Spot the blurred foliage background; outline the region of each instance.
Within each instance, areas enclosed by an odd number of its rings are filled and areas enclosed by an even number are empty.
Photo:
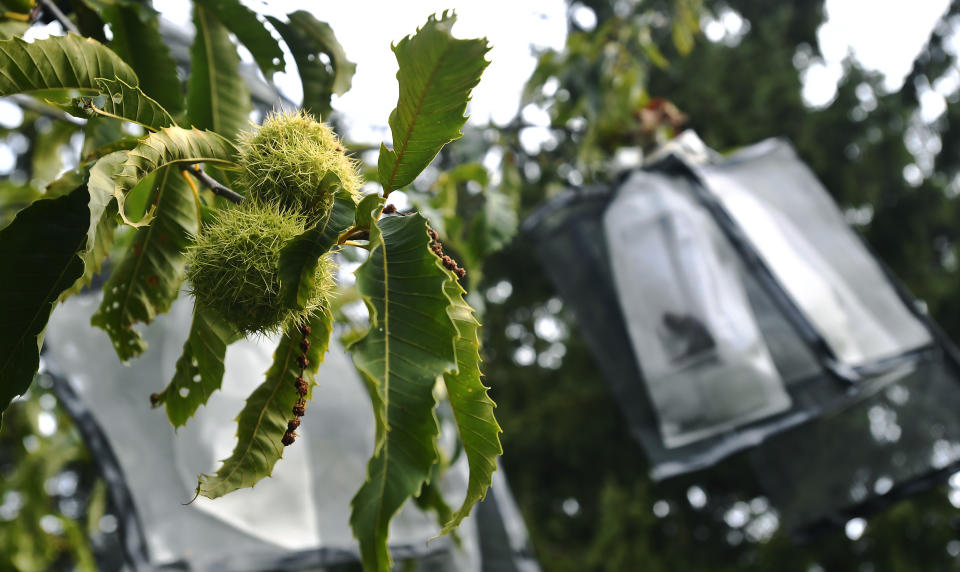
[[[813,108],[803,101],[801,75],[820,58],[816,31],[825,19],[822,1],[729,0],[697,2],[584,2],[571,5],[571,31],[565,53],[544,53],[525,93],[530,105],[512,127],[499,132],[506,163],[513,164],[524,215],[564,187],[608,181],[611,161],[626,145],[647,150],[673,131],[672,116],[655,97],[669,100],[710,147],[724,152],[774,136],[788,137],[844,210],[847,218],[956,341],[960,335],[957,270],[960,115],[956,85],[958,55],[947,46],[960,21],[960,2],[954,2],[934,30],[899,92],[885,93],[881,77],[848,58],[836,96],[828,104]],[[713,470],[659,485],[648,481],[643,453],[631,438],[569,315],[544,277],[529,271],[531,250],[520,238],[485,266],[487,371],[504,429],[504,463],[545,570],[960,570],[960,478],[872,516],[800,541],[779,530],[776,510],[757,490],[736,458]],[[930,122],[919,114],[919,100],[936,86],[946,93],[946,112]],[[687,42],[689,13],[694,23],[724,22],[722,34]],[[550,117],[546,129],[530,124],[544,110]]]
[[[592,0],[569,5],[570,32],[565,50],[544,52],[527,86],[521,113],[507,126],[474,127],[438,158],[440,166],[462,165],[441,177],[429,169],[407,194],[429,212],[452,255],[465,264],[474,305],[484,308],[486,373],[504,430],[504,465],[544,570],[960,570],[960,477],[863,520],[800,540],[780,531],[777,512],[734,459],[713,470],[656,485],[649,481],[642,451],[631,438],[569,312],[540,271],[516,226],[538,205],[566,188],[610,181],[615,163],[652,149],[682,126],[692,128],[714,149],[728,151],[775,135],[788,137],[877,253],[922,301],[953,340],[960,339],[960,289],[957,285],[960,176],[960,73],[949,40],[960,28],[960,2],[954,1],[933,32],[899,92],[886,93],[881,77],[848,58],[836,97],[816,108],[803,102],[801,77],[820,57],[816,31],[825,19],[822,0],[646,0]],[[43,379],[6,414],[10,429],[0,435],[0,569],[110,569],[116,567],[117,526],[89,456]],[[21,126],[0,133],[18,160],[0,183],[1,213],[9,213],[70,162],[69,153],[33,153],[37,148],[68,148],[75,130],[27,110]],[[946,111],[931,121],[920,116],[920,100],[936,89],[946,98]],[[698,30],[718,21],[724,33],[705,37]]]

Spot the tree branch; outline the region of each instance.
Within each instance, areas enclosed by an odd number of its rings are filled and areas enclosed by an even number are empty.
[[[40,0],[45,10],[48,10],[61,24],[65,29],[75,34],[80,35],[80,32],[76,25],[60,10],[52,0]]]
[[[194,166],[181,168],[182,171],[192,174],[195,177],[205,186],[215,194],[239,205],[244,200],[243,196],[218,182],[202,170],[199,166],[193,165]]]

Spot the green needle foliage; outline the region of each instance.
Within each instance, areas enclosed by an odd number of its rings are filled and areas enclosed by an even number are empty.
[[[369,391],[376,421],[376,445],[350,517],[366,570],[386,571],[393,565],[388,543],[391,518],[413,497],[439,515],[438,531],[451,532],[485,493],[500,453],[499,428],[480,372],[479,322],[460,285],[465,272],[444,252],[426,218],[417,213],[383,212],[389,193],[412,182],[447,143],[459,137],[469,96],[486,65],[486,39],[460,40],[450,35],[454,15],[431,16],[422,28],[396,45],[400,99],[389,119],[393,148],[382,146],[379,164],[381,192],[362,196],[360,168],[332,128],[309,113],[328,112],[332,96],[347,92],[355,69],[329,26],[303,11],[264,20],[236,0],[197,0],[193,8],[196,33],[189,55],[189,79],[181,81],[176,62],[162,40],[156,13],[144,4],[85,2],[76,27],[96,39],[70,34],[27,43],[21,39],[0,40],[0,94],[42,97],[51,115],[65,119],[46,135],[52,149],[33,150],[34,181],[58,177],[59,149],[76,133],[84,136],[78,167],[59,176],[44,193],[27,185],[0,202],[6,222],[9,208],[23,209],[0,233],[0,410],[28,388],[37,369],[45,324],[55,301],[98,282],[95,274],[108,267],[101,305],[90,321],[109,336],[121,361],[132,360],[148,349],[136,327],[169,310],[187,282],[195,300],[193,322],[172,380],[163,392],[150,396],[154,406],[163,405],[172,424],[181,427],[230,377],[223,360],[229,344],[243,336],[283,332],[272,365],[237,417],[237,446],[215,473],[200,476],[197,493],[214,499],[266,479],[295,438],[337,318],[354,332],[353,358]],[[304,110],[271,112],[261,126],[248,125],[252,89],[241,75],[237,41],[248,48],[267,82],[285,66],[279,35],[297,63],[304,86]],[[442,477],[450,459],[438,450],[437,396],[447,396],[471,470],[466,498],[455,512],[440,495]],[[360,259],[366,250],[366,261],[357,271],[356,290],[369,309],[369,324],[357,325],[333,310],[334,295],[354,295],[337,289],[337,253]],[[0,30],[21,30],[22,26],[2,26],[12,13],[21,23],[29,13],[0,12]],[[112,41],[103,37],[104,23],[112,29]]]

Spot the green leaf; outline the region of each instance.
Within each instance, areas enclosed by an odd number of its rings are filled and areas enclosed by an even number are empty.
[[[34,6],[34,2],[31,0],[1,0],[0,5],[4,11],[8,11],[13,13],[17,13],[18,16],[24,17],[28,17],[31,10]]]
[[[91,163],[108,154],[118,151],[128,151],[133,149],[140,143],[140,139],[134,136],[124,135],[112,140],[101,146],[95,148],[88,154],[83,154],[83,160]],[[91,125],[89,120],[87,126]],[[108,118],[97,118],[100,119],[110,119]]]
[[[179,293],[185,270],[184,250],[198,230],[197,206],[192,192],[176,167],[169,167],[159,172],[156,181],[157,217],[150,226],[138,229],[125,256],[114,269],[104,287],[104,298],[98,310],[91,319],[91,323],[107,332],[120,359],[126,361],[141,354],[146,348],[146,343],[133,327],[137,322],[150,323],[157,314],[166,312]]]
[[[64,169],[63,155],[59,151],[68,146],[71,138],[80,129],[77,125],[64,121],[57,121],[52,124],[49,129],[38,131],[33,142],[33,151],[31,159],[31,178],[37,186],[42,188],[56,179]],[[73,190],[78,185],[74,185],[69,191]]]
[[[248,116],[252,108],[249,89],[239,73],[240,61],[235,44],[230,40],[229,32],[210,8],[197,4],[194,10],[194,23],[197,31],[191,50],[191,71],[188,87],[188,119],[194,127],[209,130],[231,138],[248,125]]]
[[[483,208],[472,225],[469,240],[469,248],[472,258],[477,261],[499,250],[508,244],[516,234],[519,224],[516,201],[511,197],[496,189],[486,189],[485,194],[485,202]]]
[[[78,168],[66,171],[56,180],[48,184],[44,194],[45,198],[56,198],[68,194],[78,187],[84,184],[89,174],[89,165],[80,164]]]
[[[300,10],[288,14],[289,21],[294,28],[298,29],[313,42],[317,55],[325,54],[329,57],[333,72],[332,90],[334,94],[342,95],[350,89],[356,69],[356,64],[348,60],[343,49],[331,27],[324,22],[318,21],[310,12]]]
[[[448,534],[468,515],[475,503],[483,498],[492,481],[492,474],[496,469],[496,458],[503,453],[498,436],[502,431],[494,416],[495,403],[489,398],[487,386],[482,385],[479,350],[480,346],[479,331],[480,325],[473,310],[464,299],[465,292],[451,272],[446,270],[448,278],[445,284],[445,292],[450,301],[448,312],[458,331],[456,340],[457,370],[445,373],[443,377],[448,399],[451,406],[470,471],[466,496],[464,502],[444,527],[441,534]]]
[[[461,128],[467,119],[464,115],[471,90],[476,86],[484,69],[488,64],[484,57],[489,48],[486,39],[459,40],[452,37],[450,30],[456,17],[445,12],[439,20],[433,15],[415,35],[406,37],[393,47],[398,61],[399,101],[389,119],[393,140],[393,150],[388,150],[385,145],[381,145],[378,167],[379,180],[386,193],[410,184],[434,158],[445,144],[461,136]]]
[[[138,85],[138,80],[133,70],[116,54],[98,42],[71,33],[66,36],[56,36],[28,43],[19,38],[0,41],[0,96],[27,93],[42,95],[43,91],[70,89],[96,94],[99,90],[95,80],[99,78],[117,78],[131,85]]]
[[[77,293],[92,282],[92,278],[99,272],[112,244],[116,225],[116,204],[113,200],[113,178],[125,159],[126,152],[115,152],[103,157],[91,168],[87,185],[89,193],[89,225],[87,233],[86,250],[83,256],[85,270],[82,277],[70,288],[64,292],[63,298]]]
[[[0,411],[4,410],[15,396],[23,394],[29,386],[39,366],[39,348],[50,313],[61,292],[71,286],[83,273],[83,263],[79,255],[86,243],[90,219],[87,188],[82,186],[58,199],[36,201],[18,214],[12,223],[0,231],[0,365]]]
[[[16,36],[22,36],[31,25],[26,22],[22,22],[14,20],[4,20],[0,22],[0,39],[10,39]]]
[[[99,97],[76,100],[74,104],[76,111],[70,111],[76,115],[87,115],[91,112],[105,116],[133,122],[153,131],[176,125],[170,113],[156,101],[149,97],[139,88],[128,84],[118,79],[111,79],[98,78],[95,82],[101,92]]]
[[[288,14],[289,23],[271,17],[267,18],[283,38],[293,55],[297,65],[304,93],[302,107],[320,117],[326,117],[331,111],[330,103],[332,94],[342,95],[350,89],[356,65],[348,60],[343,49],[329,25],[318,20],[305,10]],[[322,62],[321,53],[329,57],[329,64]]]
[[[124,203],[127,193],[148,175],[164,167],[178,164],[211,163],[227,166],[235,166],[232,159],[236,152],[234,145],[223,137],[213,132],[175,127],[168,127],[149,135],[127,154],[127,158],[121,170],[117,175],[114,194],[118,201],[118,209],[125,223],[135,227],[146,226],[154,219],[153,208],[137,222],[130,221],[124,208]]]
[[[703,12],[702,0],[677,0],[675,4],[676,13],[673,20],[672,34],[674,45],[682,56],[688,55],[693,48],[695,41],[695,37],[699,32],[699,24],[698,15]]]
[[[183,426],[201,405],[205,404],[214,391],[220,389],[225,368],[224,361],[227,346],[239,337],[231,326],[214,313],[200,306],[195,306],[191,327],[181,355],[177,362],[174,377],[164,390],[158,396],[157,405],[164,404],[171,423],[176,427]]]
[[[374,224],[375,218],[374,212],[379,213],[385,201],[383,197],[378,194],[371,194],[363,197],[356,207],[356,213],[354,225],[359,228],[369,228]]]
[[[158,14],[154,11],[141,6],[115,4],[111,7],[102,11],[101,15],[110,26],[113,36],[109,46],[131,66],[140,79],[139,87],[164,108],[175,114],[183,109],[183,95],[175,61],[172,56],[160,33]],[[138,82],[119,77],[129,85],[136,86]],[[105,74],[97,77],[114,78],[114,74]]]
[[[84,138],[81,153],[81,167],[86,164],[91,163],[112,152],[130,150],[137,146],[140,142],[139,138],[125,133],[123,129],[124,120],[103,116],[96,116],[88,118],[83,130]]]
[[[225,460],[215,475],[200,475],[197,492],[207,498],[217,498],[238,489],[253,486],[262,479],[271,475],[273,468],[282,455],[284,447],[281,442],[289,420],[293,418],[292,409],[300,397],[294,383],[301,372],[296,358],[301,354],[300,343],[303,337],[295,326],[284,333],[274,355],[274,360],[266,375],[266,380],[252,393],[238,416],[237,443],[231,456]],[[308,379],[310,391],[306,399],[310,399],[314,383],[313,377],[327,350],[332,329],[332,318],[328,311],[315,313],[310,320],[311,333],[309,337],[311,345],[307,353],[309,364],[304,373],[304,378]]]
[[[438,458],[435,440],[440,430],[434,413],[435,401],[433,392],[438,376],[457,367],[454,345],[457,332],[447,312],[450,302],[444,291],[446,276],[438,258],[430,251],[426,220],[416,215],[384,218],[371,228],[370,256],[357,271],[357,288],[369,309],[371,326],[366,336],[351,347],[355,364],[367,384],[373,402],[377,429],[377,437],[373,456],[368,464],[367,479],[352,501],[351,527],[359,541],[364,569],[388,571],[390,564],[387,537],[390,520],[408,498],[417,493],[430,476],[432,467]]]
[[[419,493],[413,498],[418,508],[425,512],[432,511],[436,514],[437,521],[443,526],[452,518],[453,512],[443,495],[442,484],[442,480],[445,470],[448,466],[446,462],[442,460],[434,464],[431,470],[431,475],[428,482],[424,483]]]
[[[352,225],[356,206],[349,191],[341,190],[336,193],[332,207],[327,215],[314,226],[292,240],[281,251],[278,268],[281,281],[279,297],[282,304],[290,309],[305,309],[314,290],[315,275],[319,258],[336,246],[339,235]],[[332,179],[339,183],[335,174],[331,172],[324,180]]]
[[[12,221],[18,212],[43,196],[39,190],[30,185],[22,185],[4,179],[0,183],[0,230]]]
[[[637,39],[640,46],[647,58],[657,67],[664,70],[669,69],[669,62],[660,49],[657,43],[654,39],[649,27],[638,30]],[[692,37],[689,41],[692,49]]]
[[[155,206],[152,202],[158,173],[164,171],[161,169],[152,173],[145,177],[132,189],[125,195],[124,202],[124,210],[126,215],[131,218],[140,221],[148,209]],[[114,179],[114,189],[116,185],[116,181]]]
[[[450,169],[438,177],[431,191],[433,195],[430,199],[430,205],[436,208],[440,216],[430,217],[431,223],[445,238],[445,243],[450,244],[456,252],[465,258],[465,262],[475,261],[481,257],[469,251],[465,233],[471,227],[475,227],[477,218],[468,219],[459,211],[460,193],[467,183],[471,181],[478,183],[486,195],[488,184],[488,173],[481,163],[464,163]],[[471,214],[477,207],[471,207]]]
[[[106,25],[99,12],[94,10],[88,4],[86,0],[68,0],[67,4],[72,11],[72,18],[76,24],[78,29],[78,34],[85,37],[91,37],[102,43],[107,43],[108,41],[104,32]]]
[[[270,33],[254,12],[237,0],[198,0],[204,7],[217,16],[220,21],[224,24],[251,53],[267,80],[271,81],[274,73],[284,70],[285,65],[283,52],[278,42]]]

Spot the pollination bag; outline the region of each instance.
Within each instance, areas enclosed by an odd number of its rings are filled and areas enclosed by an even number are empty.
[[[631,430],[649,458],[651,478],[661,480],[707,468],[736,453],[743,455],[788,525],[802,526],[847,516],[913,491],[957,470],[960,453],[960,382],[956,349],[847,223],[825,188],[784,139],[767,140],[724,157],[706,147],[689,131],[654,155],[646,165],[622,174],[615,185],[571,190],[542,206],[523,225],[548,275],[575,315],[583,335]]]
[[[324,390],[316,393],[294,444],[285,449],[271,476],[254,485],[212,500],[195,494],[199,474],[212,472],[235,448],[237,425],[234,418],[273,361],[276,339],[254,336],[231,344],[226,351],[224,383],[182,428],[174,429],[162,408],[150,409],[149,396],[170,382],[191,322],[192,299],[184,292],[171,308],[142,331],[152,350],[129,364],[118,363],[108,336],[90,334],[89,318],[99,305],[98,295],[86,294],[71,297],[56,308],[47,327],[42,375],[50,376],[58,399],[74,420],[106,485],[110,502],[117,517],[125,558],[131,569],[262,570],[295,570],[360,566],[359,551],[349,523],[351,497],[366,477],[366,465],[374,445],[374,426],[368,394],[349,356],[334,340],[315,377]],[[492,488],[458,530],[459,543],[449,535],[434,539],[441,532],[436,517],[409,501],[400,511],[390,528],[390,551],[396,560],[414,560],[426,569],[481,571],[490,562],[500,562],[506,570],[538,570],[526,537],[526,529],[501,470],[496,472]],[[449,504],[462,500],[467,484],[466,457],[462,455],[445,473],[440,490]]]

